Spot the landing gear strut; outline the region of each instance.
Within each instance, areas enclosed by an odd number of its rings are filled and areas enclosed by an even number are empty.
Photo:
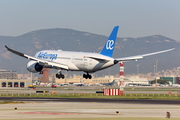
[[[64,79],[65,77],[61,72],[61,71],[60,69],[56,75],[56,78],[60,79],[60,78]]]
[[[43,71],[40,71],[39,74],[43,74]]]
[[[88,74],[83,74],[83,78],[88,79],[88,78],[91,79],[93,77],[87,73]]]

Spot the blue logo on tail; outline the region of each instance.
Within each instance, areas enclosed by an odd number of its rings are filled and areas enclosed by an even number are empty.
[[[113,48],[114,44],[114,40],[108,40],[106,44],[106,48],[108,51],[108,49],[112,50],[114,47]]]
[[[104,46],[104,47],[100,53],[101,54],[107,56],[112,57],[114,49],[114,47],[116,40],[118,30],[119,26],[115,26],[113,30],[112,31],[112,32],[109,37],[105,45]]]

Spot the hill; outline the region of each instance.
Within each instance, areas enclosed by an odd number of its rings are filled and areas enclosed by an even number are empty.
[[[55,50],[59,49],[69,51],[74,51],[95,52],[99,52],[102,48],[108,38],[106,36],[85,32],[68,29],[54,28],[56,29],[46,29],[34,31],[18,36],[14,37],[10,36],[0,36],[0,65],[1,65],[0,69],[6,69],[15,71],[27,73],[27,71],[25,67],[28,61],[28,60],[19,57],[8,52],[4,47],[4,45],[8,45],[10,47],[14,49],[22,52],[29,55],[34,55],[37,51],[41,50],[50,49],[55,49]],[[180,66],[179,56],[180,54],[180,42],[166,37],[161,35],[154,35],[152,36],[143,37],[135,38],[117,38],[117,42],[115,48],[114,57],[124,57],[132,55],[136,55],[158,51],[172,48],[176,48],[175,50],[168,53],[165,53],[148,57],[144,60],[127,62],[125,64],[125,70],[126,74],[136,73],[137,70],[136,65],[139,64],[139,72],[142,73],[153,72],[156,59],[158,62],[158,70],[164,70],[169,69]],[[119,66],[117,65],[113,67],[102,71],[96,73],[98,74],[119,74]]]

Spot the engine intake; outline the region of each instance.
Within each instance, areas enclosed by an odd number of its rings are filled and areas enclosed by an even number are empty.
[[[42,71],[43,68],[44,67],[37,62],[35,61],[30,61],[27,65],[27,70],[34,73]]]

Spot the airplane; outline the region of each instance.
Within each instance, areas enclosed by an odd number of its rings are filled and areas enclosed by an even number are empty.
[[[115,79],[111,82],[105,83],[103,83],[101,84],[107,86],[118,85],[119,87],[119,83],[120,79]]]
[[[109,37],[100,53],[79,52],[75,52],[58,50],[43,50],[36,53],[34,57],[25,54],[14,50],[10,48],[5,45],[5,48],[9,51],[19,56],[26,58],[30,60],[27,65],[27,70],[33,73],[41,73],[43,72],[43,68],[50,68],[59,70],[55,77],[60,78],[64,79],[65,76],[61,73],[61,70],[74,71],[82,71],[86,73],[87,74],[83,74],[83,78],[87,79],[91,79],[93,77],[88,73],[93,73],[97,71],[105,69],[114,65],[121,62],[124,62],[132,60],[138,60],[143,58],[147,56],[153,55],[170,51],[176,48],[169,49],[152,53],[145,54],[127,57],[119,58],[114,58],[112,57],[113,53],[119,26],[115,26],[112,31]]]
[[[180,85],[178,84],[172,84],[171,86],[175,88],[180,87]]]

